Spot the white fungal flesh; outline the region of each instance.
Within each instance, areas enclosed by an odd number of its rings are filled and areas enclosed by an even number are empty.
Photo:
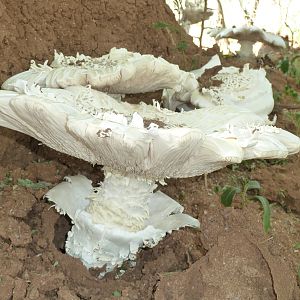
[[[149,196],[157,186],[153,181],[131,177],[126,177],[119,175],[113,175],[112,173],[106,172],[106,177],[100,188],[94,188],[94,195],[89,196],[90,204],[87,210],[92,216],[92,222],[99,224],[106,224],[109,226],[119,228],[130,231],[140,231],[144,226],[145,221],[149,218],[148,200]]]
[[[0,91],[0,125],[5,126],[29,134],[55,150],[80,158],[95,164],[105,165],[124,174],[131,173],[148,179],[162,179],[168,177],[188,177],[208,173],[221,168],[228,164],[243,161],[246,151],[252,151],[258,159],[261,155],[258,145],[252,146],[250,150],[240,145],[241,135],[236,135],[235,139],[213,135],[213,133],[224,132],[231,126],[235,128],[259,128],[268,124],[267,116],[261,117],[244,109],[238,109],[231,106],[219,106],[179,113],[144,104],[134,105],[120,102],[100,92],[82,87],[71,87],[63,90],[59,89],[31,89],[26,86],[22,88],[26,94],[20,94],[7,91]],[[288,139],[281,139],[284,131],[271,133],[273,140],[279,140],[283,147],[271,146],[276,150],[280,150],[283,154],[277,154],[281,157],[298,151],[299,147],[298,138],[290,144]],[[157,126],[155,122],[164,124],[164,128]],[[258,142],[258,136],[254,135],[250,137]],[[150,125],[143,126],[146,120]],[[20,92],[22,85],[18,84]]]
[[[218,28],[211,30],[210,35],[217,40],[225,38],[230,38],[239,40],[241,45],[241,49],[239,53],[242,56],[253,56],[252,46],[256,42],[261,42],[271,46],[286,48],[286,45],[283,39],[279,36],[269,32],[263,30],[256,26],[250,26],[244,25],[239,27],[223,28]]]
[[[252,112],[262,116],[268,114],[272,111],[274,104],[272,89],[270,82],[266,78],[266,73],[264,69],[255,70],[253,69],[249,69],[249,65],[247,63],[244,67],[241,73],[238,68],[232,67],[224,67],[218,74],[213,77],[213,79],[222,81],[221,86],[206,88],[202,88],[201,92],[196,91],[192,94],[191,103],[198,107],[207,107],[219,105],[231,105],[242,108],[248,109]]]
[[[80,85],[84,86],[89,85],[96,89],[115,94],[140,93],[155,91],[165,88],[171,88],[178,92],[182,92],[197,88],[197,81],[193,74],[180,70],[178,66],[170,63],[162,58],[156,58],[152,55],[142,55],[139,53],[130,52],[123,48],[120,49],[112,48],[109,54],[103,56],[98,58],[93,58],[78,53],[76,57],[69,56],[65,56],[61,53],[56,53],[50,68],[47,64],[37,66],[33,61],[30,70],[16,75],[4,82],[2,88],[8,90],[14,90],[15,82],[20,79],[28,81],[30,84],[35,83],[42,87],[55,88],[65,88],[69,86]]]
[[[172,199],[160,192],[153,193],[156,181],[169,177],[182,178],[211,172],[232,163],[240,163],[243,159],[262,158],[283,158],[300,150],[300,138],[276,127],[266,118],[273,105],[270,86],[263,71],[249,70],[247,65],[241,73],[234,67],[224,68],[214,77],[223,82],[222,86],[202,91],[202,98],[192,98],[194,104],[210,107],[179,113],[164,109],[155,100],[151,106],[144,103],[133,105],[119,101],[121,96],[115,95],[115,99],[104,93],[83,85],[89,84],[100,89],[104,88],[115,93],[146,91],[165,87],[182,101],[189,101],[193,92],[199,85],[194,82],[205,68],[218,64],[216,58],[194,74],[184,72],[160,59],[129,52],[124,49],[112,49],[108,55],[95,59],[81,55],[72,58],[57,53],[51,69],[47,64],[40,66],[33,65],[30,70],[8,79],[3,86],[9,90],[0,90],[0,125],[28,134],[53,149],[105,167],[106,178],[99,187],[93,188],[90,181],[82,176],[69,177],[46,194],[60,213],[67,213],[74,223],[66,243],[66,250],[70,255],[80,258],[86,267],[105,267],[108,272],[125,260],[134,259],[139,248],[143,246],[153,247],[169,232],[184,226],[199,227],[199,222],[191,217],[182,213],[183,207]]]
[[[254,46],[255,42],[245,40],[241,40],[239,41],[241,48],[240,46],[240,51],[239,49],[238,53],[240,56],[241,57],[246,57],[253,56],[253,44]]]
[[[55,203],[60,213],[67,213],[75,223],[68,235],[66,246],[66,253],[79,258],[87,268],[105,266],[107,271],[111,271],[114,267],[119,266],[127,259],[134,260],[140,247],[154,247],[166,234],[185,226],[199,227],[199,221],[183,213],[183,207],[166,195],[160,192],[152,193],[155,186],[154,182],[117,174],[106,172],[106,178],[99,188],[93,189],[90,181],[82,176],[71,176],[68,182],[61,183],[47,193],[46,197]]]
[[[260,41],[261,42],[267,42],[265,43],[278,47],[286,48],[286,45],[283,39],[279,36],[269,32],[267,32],[263,30],[256,26],[250,26],[244,25],[239,27],[223,28],[217,28],[216,30],[212,30],[210,34],[211,36],[216,38],[218,40],[222,38],[235,38],[241,40],[247,40],[254,42]]]

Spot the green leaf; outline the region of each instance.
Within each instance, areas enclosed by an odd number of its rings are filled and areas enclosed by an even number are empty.
[[[280,70],[284,73],[287,73],[289,70],[290,65],[289,60],[290,59],[286,58],[282,60],[281,59],[279,66]]]
[[[235,195],[240,192],[240,189],[236,187],[228,186],[227,188],[226,186],[221,195],[221,203],[226,207],[230,207],[232,205],[232,201],[233,201]]]
[[[292,247],[297,250],[300,249],[300,242],[297,243]]]
[[[214,185],[213,192],[217,194],[218,194],[222,191],[222,187],[220,185],[216,185],[215,187]]]
[[[261,187],[259,182],[255,180],[250,180],[246,183],[245,188],[246,191],[254,189],[260,189]]]
[[[265,232],[268,233],[271,226],[270,223],[270,219],[271,213],[270,206],[268,201],[265,197],[261,196],[255,196],[254,199],[256,199],[260,201],[262,205],[264,213],[263,214],[263,227]]]
[[[117,290],[116,290],[112,292],[112,295],[115,297],[121,297],[122,295],[121,291]]]

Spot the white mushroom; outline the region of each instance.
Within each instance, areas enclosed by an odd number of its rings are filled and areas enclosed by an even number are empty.
[[[180,70],[178,66],[170,63],[162,58],[156,58],[152,55],[142,55],[139,53],[130,52],[123,48],[119,49],[113,47],[108,54],[98,58],[93,58],[78,53],[76,57],[70,56],[65,56],[61,53],[56,52],[51,67],[47,65],[47,61],[42,65],[36,65],[33,61],[29,70],[11,77],[3,83],[2,89],[13,90],[16,81],[20,79],[25,80],[30,84],[34,83],[44,87],[63,88],[74,85],[80,85],[84,86],[89,85],[96,89],[110,93],[121,94],[143,93],[152,91],[156,91],[165,88],[171,88],[178,92],[183,92],[193,90],[197,87],[197,81],[193,74]]]
[[[212,81],[215,80],[223,82],[219,85],[206,88],[201,86],[194,90],[183,95],[171,89],[164,89],[162,97],[165,106],[171,110],[174,110],[182,107],[186,103],[190,103],[195,107],[200,108],[211,107],[219,105],[228,105],[235,106],[241,109],[245,108],[252,112],[262,116],[267,115],[273,110],[274,102],[272,88],[271,84],[266,77],[266,71],[263,69],[250,69],[248,64],[245,64],[241,72],[239,68],[233,67],[223,67],[216,75],[211,78]],[[214,55],[206,65],[199,69],[191,71],[197,79],[201,78],[205,71],[217,66],[222,66],[218,55]],[[185,110],[191,109],[188,106]]]
[[[241,57],[246,57],[253,56],[253,45],[257,42],[261,42],[268,45],[275,47],[285,48],[286,45],[283,39],[279,36],[269,32],[267,32],[255,26],[250,26],[244,25],[240,27],[224,28],[212,30],[210,34],[213,37],[217,40],[225,38],[230,38],[238,40],[241,46],[239,53]]]
[[[197,107],[207,107],[219,105],[233,105],[237,107],[248,109],[252,112],[262,116],[271,113],[273,109],[274,102],[271,83],[266,79],[266,73],[264,69],[254,70],[256,69],[249,69],[249,65],[247,63],[241,72],[237,67],[224,67],[211,79],[222,81],[221,85],[207,88],[202,88],[201,91],[195,90],[192,94],[191,99],[191,103]]]
[[[189,1],[187,0],[185,3],[185,7],[182,11],[182,15],[181,22],[186,32],[189,33],[188,30],[189,32],[190,25],[195,24],[208,19],[213,15],[213,11],[210,9],[206,9],[205,11],[203,3],[198,3],[193,1]]]
[[[46,196],[54,202],[58,211],[68,214],[74,223],[66,243],[66,250],[70,255],[80,258],[86,267],[106,267],[106,271],[110,271],[116,266],[120,266],[125,260],[134,259],[139,248],[144,246],[153,247],[162,239],[165,234],[184,226],[199,227],[199,221],[183,213],[183,207],[162,192],[154,192],[157,181],[163,182],[166,177],[188,177],[211,172],[232,163],[238,163],[244,159],[285,157],[289,154],[298,152],[300,147],[299,138],[283,130],[270,126],[266,116],[259,116],[246,109],[225,105],[179,113],[160,108],[159,104],[155,102],[153,106],[144,104],[134,105],[120,102],[99,91],[94,90],[89,87],[71,86],[64,89],[42,88],[22,80],[15,80],[11,87],[14,91],[0,91],[0,125],[25,133],[39,140],[46,145],[59,151],[105,167],[105,178],[98,188],[93,188],[89,180],[80,175],[71,177],[48,192]]]

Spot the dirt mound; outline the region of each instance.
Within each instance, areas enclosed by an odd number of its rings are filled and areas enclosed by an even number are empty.
[[[171,11],[163,1],[145,0],[134,1],[130,0],[121,1],[117,0],[66,0],[40,1],[30,0],[26,1],[10,0],[0,0],[0,50],[1,54],[0,71],[0,83],[10,76],[28,68],[31,59],[41,62],[52,59],[54,48],[68,55],[73,55],[78,52],[93,56],[98,56],[108,52],[113,47],[124,47],[131,51],[135,51],[143,53],[148,53],[163,57],[174,63],[191,67],[192,63],[184,58],[182,52],[189,54],[196,54],[201,62],[198,48],[193,45],[192,40],[177,24]]]
[[[174,272],[170,274],[160,274],[160,279],[155,294],[155,299],[159,300],[176,299],[187,299],[191,300],[204,299],[208,300],[223,299],[251,299],[255,300],[264,299],[298,299],[300,295],[293,270],[286,264],[289,254],[284,258],[279,255],[279,236],[282,229],[274,231],[272,236],[273,242],[269,244],[268,239],[262,232],[260,217],[255,210],[255,203],[242,211],[230,209],[221,210],[215,209],[202,217],[202,224],[203,228],[201,241],[208,251],[206,255],[193,264],[189,269],[183,272]],[[283,212],[278,210],[273,212],[275,218]],[[285,237],[284,242],[288,242],[289,238]]]

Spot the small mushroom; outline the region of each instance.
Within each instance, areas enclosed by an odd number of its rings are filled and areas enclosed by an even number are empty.
[[[212,10],[208,8],[205,10],[203,5],[201,3],[197,3],[189,1],[186,1],[185,5],[185,9],[183,9],[183,12],[182,21],[187,22],[190,24],[195,24],[208,19],[213,15],[213,10]]]
[[[210,18],[213,14],[213,10],[207,8],[205,11],[204,6],[202,3],[197,3],[190,1],[187,0],[185,3],[185,7],[182,11],[182,16],[180,22],[180,23],[188,34],[189,32],[190,25],[198,23],[206,20]]]
[[[241,46],[239,53],[240,56],[245,57],[249,57],[254,56],[253,49],[253,45],[257,42],[261,42],[270,46],[280,48],[286,48],[285,41],[279,36],[269,32],[267,32],[255,26],[250,26],[244,25],[240,27],[234,27],[228,28],[218,28],[211,31],[209,34],[217,40],[225,38],[230,38],[238,40]]]

